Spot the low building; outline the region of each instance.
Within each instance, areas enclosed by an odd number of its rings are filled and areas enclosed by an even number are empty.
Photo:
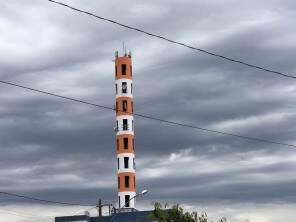
[[[111,216],[93,217],[86,215],[69,216],[57,217],[55,218],[55,222],[151,222],[153,221],[150,216],[153,212],[154,211],[135,211],[133,212],[124,212],[112,214]]]

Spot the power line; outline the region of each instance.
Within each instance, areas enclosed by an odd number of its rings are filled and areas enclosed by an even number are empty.
[[[80,215],[82,213],[86,211],[90,211],[99,207],[99,206],[100,205],[96,205],[96,206],[82,210],[76,211],[76,213],[74,213],[74,216]],[[115,200],[114,202],[113,200],[114,204],[113,203],[101,204],[100,206],[104,206],[102,207],[106,206],[110,207],[111,205],[113,207],[115,204]]]
[[[34,219],[44,219],[52,221],[54,221],[54,217],[41,217],[30,214],[27,214],[26,212],[26,214],[19,212],[14,211],[5,209],[0,209],[0,211],[5,212],[7,214],[15,215],[21,217],[29,218]]]
[[[73,206],[89,206],[91,205],[86,205],[75,203],[64,202],[54,201],[43,199],[41,199],[29,196],[17,194],[8,192],[0,191],[0,194],[11,196],[12,196],[16,197],[30,200],[35,201],[47,203],[54,204],[62,205]]]
[[[202,131],[218,134],[223,135],[230,136],[247,140],[257,141],[260,142],[279,145],[284,146],[295,149],[296,145],[285,143],[278,142],[260,138],[245,136],[237,134],[205,128],[194,125],[167,120],[147,115],[136,113],[132,113],[121,110],[118,110],[127,114],[132,114],[139,117],[143,118],[157,121],[173,125],[195,129]],[[92,106],[103,109],[111,110],[115,111],[115,108],[110,107],[93,103],[86,101],[69,97],[64,96],[56,94],[41,90],[36,89],[18,84],[1,80],[0,79],[0,83],[32,91],[56,97],[63,99],[72,101]]]
[[[106,18],[101,16],[99,16],[90,12],[79,9],[74,7],[67,4],[52,0],[47,0],[50,2],[69,8],[75,11],[89,15],[96,18],[122,27],[142,33],[147,35],[153,37],[167,41],[171,43],[179,45],[193,50],[197,51],[225,60],[247,66],[252,68],[271,73],[285,77],[290,78],[296,79],[296,76],[289,74],[277,71],[257,65],[252,64],[241,60],[232,58],[224,55],[219,54],[203,49],[192,46],[175,40],[170,39],[161,35],[155,34],[136,27],[130,26],[111,19]]]

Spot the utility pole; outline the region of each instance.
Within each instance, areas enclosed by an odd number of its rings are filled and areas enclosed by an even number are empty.
[[[101,199],[99,199],[97,207],[98,212],[98,216],[101,217],[102,217],[102,203]]]

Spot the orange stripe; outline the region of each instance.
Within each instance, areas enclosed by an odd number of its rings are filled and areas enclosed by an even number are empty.
[[[132,115],[133,113],[133,100],[129,97],[118,97],[116,100],[116,105],[115,103],[116,109],[116,116],[125,115]]]
[[[116,137],[116,148],[117,154],[124,153],[134,153],[135,149],[134,148],[134,144],[133,139],[134,141],[134,136],[130,134],[121,134]],[[126,140],[123,138],[127,138],[127,144],[123,141]],[[126,145],[127,145],[127,150],[125,146]]]
[[[123,78],[130,79],[132,79],[132,63],[131,58],[130,58],[126,56],[124,57],[119,57],[115,59],[115,76],[116,80]],[[126,74],[124,75],[122,75],[122,64],[125,64],[126,66]],[[116,73],[116,69],[117,71],[117,76]]]
[[[120,179],[120,187],[118,188],[118,192],[127,192],[125,191],[135,192],[136,190],[136,188],[134,184],[135,173],[131,173],[127,172],[129,173],[119,173],[118,176]],[[125,187],[125,176],[129,176],[129,187]]]

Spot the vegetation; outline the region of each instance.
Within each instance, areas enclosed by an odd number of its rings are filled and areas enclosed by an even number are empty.
[[[161,203],[155,202],[154,205],[154,210],[150,217],[153,221],[162,222],[208,222],[207,214],[205,212],[200,214],[196,212],[185,212],[183,208],[178,204],[174,205],[170,208],[169,209],[168,204],[162,205]],[[217,221],[219,222],[226,222],[226,218],[222,218]]]

